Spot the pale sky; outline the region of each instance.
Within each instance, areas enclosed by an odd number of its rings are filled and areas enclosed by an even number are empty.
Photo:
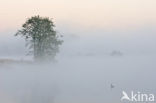
[[[148,25],[156,25],[156,0],[0,0],[0,31],[19,28],[24,22],[25,22],[26,18],[36,15],[44,16],[48,17],[53,18],[56,24],[60,24],[62,23],[69,24],[74,26],[91,27],[101,28],[108,29],[112,28],[116,29],[125,28],[135,28],[142,27]]]
[[[15,43],[18,47],[18,44],[23,44],[17,40],[13,41],[14,37],[13,36],[16,32],[26,20],[28,18],[32,16],[37,15],[53,18],[54,21],[57,28],[56,29],[61,34],[65,35],[63,39],[65,39],[64,48],[75,48],[79,50],[80,47],[88,48],[92,48],[94,50],[98,50],[99,47],[99,51],[106,50],[110,50],[132,51],[147,52],[151,51],[156,53],[156,49],[154,48],[156,43],[156,0],[0,0],[0,37],[1,50],[6,51],[14,51],[10,50],[4,49],[4,47],[14,47]],[[74,35],[78,36],[78,37],[73,40]],[[22,38],[16,38],[20,40]],[[75,39],[78,39],[77,42]]]

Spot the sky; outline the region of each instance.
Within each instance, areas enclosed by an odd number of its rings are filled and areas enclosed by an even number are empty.
[[[35,15],[39,15],[49,17],[54,19],[56,25],[66,25],[77,28],[81,27],[82,28],[99,28],[108,30],[117,29],[132,29],[141,28],[148,25],[156,25],[156,1],[154,0],[0,0],[0,31],[3,31],[11,29],[16,29],[20,27],[25,21],[28,18]]]
[[[1,55],[10,52],[9,54],[13,52],[17,53],[17,48],[22,48],[19,50],[23,50],[24,46],[24,42],[22,42],[23,39],[19,37],[15,38],[13,36],[25,21],[32,16],[36,15],[40,15],[40,16],[52,18],[56,26],[57,31],[64,36],[63,39],[65,41],[61,47],[64,48],[63,52],[73,48],[73,51],[78,52],[88,52],[92,51],[97,53],[110,52],[114,50],[118,50],[127,53],[127,52],[148,53],[156,53],[156,48],[154,48],[156,43],[156,28],[155,30],[156,24],[156,0],[0,0],[0,51]],[[67,53],[71,54],[70,52]]]

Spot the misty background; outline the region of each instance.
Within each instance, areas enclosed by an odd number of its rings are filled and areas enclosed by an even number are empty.
[[[28,17],[39,14],[39,15],[53,18],[58,33],[63,35],[64,44],[60,46],[60,52],[56,55],[57,63],[47,64],[43,65],[37,64],[37,65],[14,63],[4,64],[0,62],[0,102],[5,103],[81,103],[121,103],[121,98],[123,90],[129,93],[132,91],[136,92],[156,94],[156,85],[155,81],[156,65],[155,63],[156,59],[156,19],[155,8],[156,0],[108,0],[78,0],[80,1],[72,0],[23,0],[16,0],[12,1],[8,0],[0,0],[0,43],[0,60],[32,60],[32,57],[27,55],[28,50],[25,46],[25,40],[20,37],[15,37],[14,35]],[[111,84],[115,86],[111,89]]]
[[[154,55],[156,52],[155,43],[156,45],[156,37],[155,35],[156,31],[154,27],[153,26],[140,28],[135,29],[131,30],[124,30],[126,29],[120,30],[109,30],[93,28],[85,28],[75,27],[70,27],[59,24],[57,25],[56,23],[57,27],[56,29],[58,33],[63,35],[64,44],[61,47],[60,53],[57,55],[70,56],[89,55],[89,54],[93,56],[94,55],[102,56],[111,54],[111,52],[115,51],[119,51],[126,55]],[[22,58],[24,59],[27,53],[27,49],[25,47],[25,40],[22,38],[18,37],[14,37],[14,33],[15,34],[17,30],[9,30],[1,32],[0,49],[0,55],[1,57],[6,56],[19,56],[18,60],[19,59]]]
[[[156,51],[155,46],[155,32],[154,28],[147,28],[128,31],[111,31],[95,29],[88,29],[76,30],[76,28],[64,27],[58,25],[57,27],[58,33],[63,34],[63,38],[64,42],[60,49],[60,53],[56,57],[58,62],[54,64],[40,65],[10,64],[0,65],[0,84],[1,82],[0,91],[1,91],[0,98],[0,102],[11,103],[74,103],[101,103],[105,102],[116,103],[120,103],[121,94],[123,90],[129,93],[133,90],[134,91],[139,91],[145,93],[156,93],[155,90],[156,84],[154,83],[155,79],[155,66],[156,68],[155,62],[156,58],[155,51]],[[2,33],[0,42],[0,54],[2,59],[7,58],[7,59],[24,60],[32,60],[31,56],[26,56],[27,50],[25,47],[25,41],[20,37],[14,37],[14,30],[8,31]],[[114,84],[115,88],[111,89],[110,84]]]

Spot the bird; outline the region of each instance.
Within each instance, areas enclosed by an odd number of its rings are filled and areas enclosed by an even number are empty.
[[[125,91],[122,92],[123,95],[121,99],[121,101],[125,99],[130,101],[130,99]]]
[[[115,87],[112,83],[110,86],[111,89],[115,88]]]

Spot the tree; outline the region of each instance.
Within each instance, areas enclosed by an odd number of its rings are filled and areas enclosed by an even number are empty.
[[[29,49],[29,54],[33,54],[35,62],[36,61],[41,61],[54,60],[56,55],[59,51],[59,47],[62,43],[64,41],[60,40],[61,35],[58,34],[54,28],[55,26],[52,20],[47,17],[34,16],[30,18],[22,25],[22,29],[18,31],[15,35],[16,36],[20,35],[25,38],[26,42],[26,45]]]

